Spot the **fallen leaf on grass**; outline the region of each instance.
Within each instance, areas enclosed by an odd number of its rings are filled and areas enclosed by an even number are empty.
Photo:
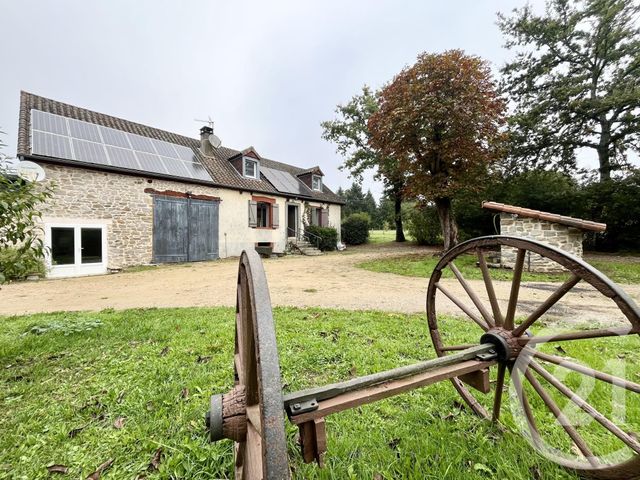
[[[157,471],[161,462],[162,458],[163,452],[162,448],[158,448],[155,452],[149,464],[148,469],[150,471]]]
[[[379,473],[375,473],[373,476],[373,480],[383,480],[383,476]]]
[[[124,417],[118,417],[114,422],[113,426],[115,427],[113,428],[119,429],[123,428],[126,418]]]
[[[49,473],[53,473],[66,474],[68,473],[68,467],[64,465],[58,464],[54,464],[46,467]]]
[[[350,376],[353,377],[357,376],[357,367],[355,366],[353,366],[349,371]]]
[[[185,400],[188,400],[189,396],[189,389],[187,388],[183,388],[181,392],[180,397]]]
[[[209,356],[201,356],[199,355],[196,360],[196,362],[200,364],[209,362],[211,359],[211,357]]]
[[[166,356],[168,353],[170,349],[169,346],[166,346],[160,351],[159,356]]]
[[[114,462],[114,459],[109,459],[98,467],[97,469],[86,478],[86,480],[98,480],[103,472],[109,468],[111,467]]]

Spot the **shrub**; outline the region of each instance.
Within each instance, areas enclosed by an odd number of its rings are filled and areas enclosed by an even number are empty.
[[[310,233],[316,237],[310,237],[309,240],[313,245],[317,240],[320,244],[315,246],[322,251],[331,251],[335,250],[338,239],[337,230],[331,227],[323,227],[312,225],[305,226],[305,231]]]
[[[17,248],[5,248],[0,250],[0,277],[5,281],[25,279],[29,274],[37,274],[44,277],[45,271],[45,267],[43,259],[32,249],[24,251]]]
[[[354,213],[346,217],[342,222],[342,239],[346,244],[355,245],[366,243],[369,237],[370,219],[369,215],[365,213]]]
[[[440,223],[435,206],[429,205],[425,206],[413,204],[408,204],[403,213],[406,220],[408,234],[420,245],[437,245],[442,244],[442,239]]]

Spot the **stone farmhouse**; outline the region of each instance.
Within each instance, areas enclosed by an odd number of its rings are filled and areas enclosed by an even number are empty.
[[[584,231],[604,232],[606,228],[606,224],[510,205],[494,202],[485,201],[482,205],[483,208],[499,212],[500,218],[500,234],[521,237],[541,242],[563,250],[579,258],[583,255],[583,241]],[[558,264],[529,251],[525,262],[525,270],[533,272],[553,272],[561,268]],[[516,257],[516,250],[510,247],[503,246],[501,250],[501,267],[514,268]]]
[[[237,256],[245,249],[259,248],[264,252],[283,253],[288,245],[302,239],[305,223],[333,227],[339,232],[342,200],[324,184],[320,167],[302,168],[264,158],[252,146],[240,151],[221,146],[211,127],[202,127],[198,140],[27,93],[21,91],[17,158],[35,162],[45,169],[46,182],[54,187],[54,197],[44,206],[42,219],[45,241],[49,249],[48,262],[49,276],[69,276],[105,273],[131,266],[155,263],[195,261]]]

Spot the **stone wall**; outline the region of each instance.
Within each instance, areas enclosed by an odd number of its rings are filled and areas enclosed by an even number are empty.
[[[153,218],[153,196],[144,190],[169,191],[216,197],[221,199],[219,210],[219,257],[238,256],[245,249],[253,248],[257,242],[273,242],[274,252],[284,252],[286,245],[286,198],[268,194],[279,207],[279,227],[275,229],[262,229],[250,228],[248,224],[248,203],[253,193],[166,180],[162,180],[66,166],[43,163],[48,183],[55,185],[53,198],[42,209],[44,226],[67,224],[79,225],[86,224],[105,226],[107,233],[107,265],[109,269],[118,269],[130,266],[149,264],[152,260]],[[340,231],[340,205],[317,204],[329,210],[329,223]],[[304,209],[299,208],[301,217]]]
[[[107,229],[107,252],[108,268],[117,269],[129,266],[147,264],[152,261],[153,203],[153,196],[143,191],[147,188],[163,191],[169,190],[214,196],[220,196],[220,189],[179,182],[161,180],[50,164],[41,164],[46,172],[47,182],[55,184],[53,199],[42,208],[44,224],[104,224]]]
[[[580,258],[582,257],[583,251],[582,245],[583,233],[580,229],[536,219],[521,217],[507,213],[500,213],[500,226],[501,234],[526,238],[544,243],[561,249]],[[562,271],[563,267],[554,262],[534,253],[528,252],[525,262],[525,271],[540,272],[547,272]],[[516,256],[516,249],[509,247],[501,247],[501,266],[508,268],[514,268]]]

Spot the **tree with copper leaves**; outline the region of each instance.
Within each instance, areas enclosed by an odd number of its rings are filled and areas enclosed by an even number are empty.
[[[425,203],[433,202],[437,210],[446,250],[458,242],[457,226],[452,211],[452,199],[462,188],[472,188],[489,166],[501,158],[505,104],[498,94],[488,63],[477,56],[467,55],[460,50],[451,50],[440,54],[421,53],[415,64],[403,70],[379,92],[379,109],[370,116],[368,126],[372,146],[388,157],[399,159],[401,169],[407,174],[406,193]]]

